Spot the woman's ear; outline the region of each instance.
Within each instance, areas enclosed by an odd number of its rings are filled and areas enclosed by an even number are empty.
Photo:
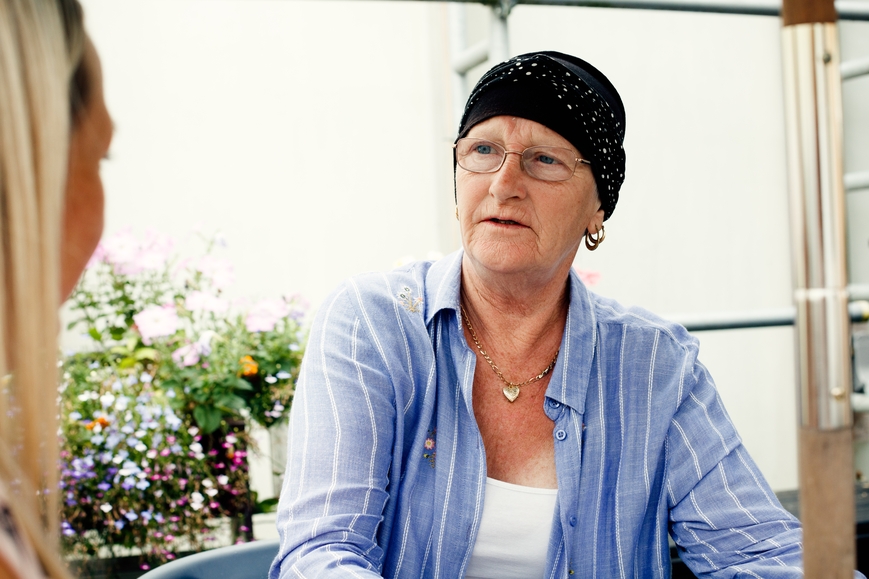
[[[603,226],[604,216],[604,211],[601,207],[591,218],[587,227],[586,232],[587,233],[595,234],[601,230]]]

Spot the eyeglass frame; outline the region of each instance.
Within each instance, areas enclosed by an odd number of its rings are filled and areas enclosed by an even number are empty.
[[[574,155],[573,150],[563,147],[552,145],[536,145],[527,147],[521,151],[514,151],[508,150],[503,146],[490,140],[474,137],[462,137],[455,142],[451,147],[454,152],[456,164],[464,170],[476,174],[488,174],[498,172],[503,166],[507,158],[507,154],[516,154],[520,156],[520,165],[529,176],[537,180],[545,182],[564,182],[570,180],[575,174],[577,167],[581,164],[592,166],[591,161],[580,157],[574,157],[575,164],[570,176],[564,179],[556,180],[551,180],[541,179],[530,172],[525,165],[525,154],[528,150],[540,148],[553,149],[557,149],[569,152]],[[471,140],[488,143],[503,150],[503,154],[500,162],[497,167],[487,171],[477,171],[464,167],[459,161],[457,147],[460,142]]]

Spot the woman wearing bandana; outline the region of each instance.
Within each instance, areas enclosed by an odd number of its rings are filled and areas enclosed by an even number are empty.
[[[281,548],[269,574],[272,579],[298,577],[565,578],[670,577],[669,533],[687,565],[700,577],[802,578],[799,522],[783,509],[739,439],[705,367],[698,360],[698,343],[683,327],[590,293],[571,269],[577,250],[594,250],[605,240],[604,221],[613,214],[624,177],[625,112],[619,94],[603,74],[583,60],[556,51],[520,55],[491,69],[479,82],[469,98],[454,147],[456,202],[464,249],[437,262],[418,262],[386,274],[369,274],[349,279],[324,302],[313,327],[291,415],[287,470],[278,515]]]

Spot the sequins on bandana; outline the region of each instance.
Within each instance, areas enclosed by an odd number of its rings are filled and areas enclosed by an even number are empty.
[[[532,85],[535,93],[540,95],[540,101],[563,107],[560,115],[557,111],[544,113],[548,116],[557,116],[571,125],[571,132],[580,136],[583,146],[578,146],[577,141],[557,127],[549,126],[579,147],[582,154],[591,161],[603,209],[607,219],[615,208],[620,188],[624,180],[625,154],[622,146],[625,128],[608,102],[582,79],[569,71],[558,62],[541,53],[516,57],[491,69],[478,83],[468,100],[460,127],[465,127],[468,116],[478,100],[494,87],[502,91],[501,83],[508,82]]]

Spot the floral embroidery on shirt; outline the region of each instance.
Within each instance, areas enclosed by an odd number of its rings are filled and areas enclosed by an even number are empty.
[[[416,313],[420,311],[420,307],[423,301],[423,297],[416,297],[414,298],[412,289],[408,286],[404,286],[397,295],[400,304],[410,313]]]
[[[436,443],[435,441],[436,429],[429,430],[428,436],[425,441],[424,446],[426,452],[423,453],[423,458],[428,459],[433,469],[435,466],[435,461],[436,453],[435,449]]]

